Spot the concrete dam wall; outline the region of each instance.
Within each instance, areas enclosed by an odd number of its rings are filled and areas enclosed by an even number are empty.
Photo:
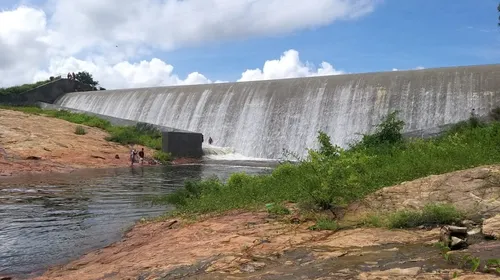
[[[491,65],[443,68],[409,71],[357,74],[235,83],[129,89],[68,93],[56,101],[59,105],[116,117],[135,120],[203,133],[206,141],[211,136],[216,146],[233,147],[236,152],[246,156],[260,158],[280,158],[283,148],[304,155],[307,148],[317,147],[316,138],[319,129],[330,135],[334,143],[345,146],[351,141],[359,139],[359,133],[371,132],[384,116],[391,111],[400,110],[400,116],[406,123],[405,132],[430,129],[468,119],[473,107],[478,115],[486,115],[492,109],[500,105],[500,65]]]

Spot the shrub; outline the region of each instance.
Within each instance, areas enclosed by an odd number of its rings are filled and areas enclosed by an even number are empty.
[[[274,215],[286,215],[290,214],[290,210],[284,206],[283,205],[271,203],[271,204],[266,205],[267,210],[269,214]]]
[[[420,211],[415,211],[405,210],[399,211],[389,216],[388,222],[390,228],[413,228],[421,225],[436,226],[434,225],[450,224],[458,221],[463,218],[464,214],[459,211],[452,205],[448,204],[428,204]]]
[[[310,227],[309,229],[314,230],[331,230],[333,231],[338,229],[338,225],[336,222],[336,221],[326,218],[319,218],[316,223],[316,224]]]
[[[342,207],[362,198],[367,194],[382,188],[434,174],[440,174],[476,166],[500,162],[500,123],[495,122],[487,125],[475,126],[468,125],[455,132],[451,131],[433,139],[404,139],[400,137],[402,123],[393,116],[385,119],[386,123],[381,124],[375,133],[376,137],[367,136],[347,151],[331,144],[328,136],[321,132],[317,135],[320,146],[317,150],[309,149],[307,157],[296,163],[285,162],[276,167],[271,174],[254,176],[243,174],[234,174],[225,182],[218,181],[217,188],[203,188],[203,195],[185,200],[183,204],[174,204],[181,211],[193,213],[202,213],[240,208],[264,207],[267,203],[297,202],[301,206],[306,205],[309,211],[328,210],[335,214],[337,208]],[[408,221],[422,216],[404,212],[393,217],[393,227],[412,226]],[[425,211],[424,223],[443,222],[438,217],[446,217],[446,212],[441,213],[429,206]],[[381,220],[372,222],[377,225],[386,222]],[[200,185],[208,184],[201,180]],[[429,213],[438,213],[434,217]]]
[[[405,124],[403,120],[398,119],[398,115],[399,111],[396,111],[389,113],[377,127],[373,134],[364,134],[360,143],[358,143],[359,146],[370,147],[390,144],[394,144],[401,143],[403,140],[402,130],[403,130]]]
[[[154,159],[159,161],[160,163],[165,164],[170,162],[172,158],[170,153],[166,153],[161,151],[156,150],[153,155],[153,157]]]
[[[83,135],[87,134],[87,132],[84,127],[80,126],[76,126],[75,130],[75,134],[79,135]]]

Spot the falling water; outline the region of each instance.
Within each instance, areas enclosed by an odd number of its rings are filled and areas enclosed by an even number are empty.
[[[236,153],[255,158],[280,158],[283,148],[303,155],[306,148],[316,147],[317,131],[322,130],[329,134],[334,143],[344,146],[359,137],[359,133],[369,133],[389,111],[400,110],[400,116],[406,123],[405,131],[423,130],[467,119],[473,107],[478,114],[484,115],[500,103],[500,65],[478,66],[346,75],[234,83],[130,89],[69,93],[57,101],[58,105],[117,117],[141,121],[203,133],[206,139],[213,137],[215,146],[235,148]]]

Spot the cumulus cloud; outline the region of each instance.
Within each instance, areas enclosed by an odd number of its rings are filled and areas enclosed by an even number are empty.
[[[262,69],[250,69],[243,72],[241,78],[237,81],[245,81],[262,80],[286,78],[332,75],[342,74],[345,72],[341,71],[335,70],[332,65],[326,62],[322,62],[320,68],[314,70],[314,65],[306,64],[300,61],[299,52],[292,49],[283,53],[279,60],[269,60],[265,62]]]
[[[213,41],[251,37],[256,36],[284,34],[300,30],[324,26],[338,20],[346,20],[355,19],[371,12],[379,0],[231,0],[186,0],[182,1],[172,0],[161,1],[157,0],[103,0],[53,0],[53,10],[52,25],[60,36],[58,43],[64,43],[64,39],[72,37],[75,43],[67,47],[70,52],[93,47],[97,44],[111,46],[115,44],[126,45],[150,45],[155,48],[170,49]]]
[[[108,88],[220,82],[211,80],[201,73],[193,72],[182,78],[173,72],[175,67],[153,56],[154,52],[171,50],[188,46],[199,46],[212,41],[245,39],[250,37],[279,35],[306,29],[324,26],[338,20],[351,20],[370,13],[380,0],[233,0],[141,0],[110,0],[106,1],[88,0],[49,0],[39,7],[20,6],[14,9],[0,11],[0,86],[7,86],[37,80],[52,75],[63,75],[69,71],[89,71]],[[246,70],[240,80],[283,78],[334,74],[341,73],[324,61],[318,68],[300,61],[298,51],[288,50],[280,59],[266,61],[262,69]]]

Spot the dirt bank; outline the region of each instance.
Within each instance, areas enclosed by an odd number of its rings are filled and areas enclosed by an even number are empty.
[[[109,135],[104,131],[96,128],[86,127],[87,135],[75,135],[76,124],[54,118],[28,114],[20,112],[0,109],[0,176],[12,176],[30,173],[55,172],[66,172],[82,168],[120,167],[129,165],[129,147],[106,141],[105,137]],[[145,148],[147,155],[152,155],[153,151],[149,148]],[[135,148],[139,149],[143,147],[135,145]],[[2,148],[7,153],[3,153]],[[114,158],[118,155],[119,159]]]
[[[79,259],[64,266],[51,269],[38,279],[450,279],[456,276],[460,279],[499,279],[493,274],[473,273],[469,270],[463,270],[444,260],[439,248],[433,245],[438,241],[439,229],[401,230],[392,230],[373,228],[356,228],[337,231],[312,231],[308,229],[313,223],[305,220],[295,224],[298,215],[293,205],[289,205],[293,214],[283,217],[271,217],[265,212],[252,213],[236,211],[220,216],[203,218],[193,223],[180,219],[172,225],[172,221],[139,224],[125,235],[123,240],[105,248],[88,254]],[[455,182],[447,187],[454,190],[445,201],[460,204],[467,198],[479,196],[485,204],[479,203],[479,216],[487,213],[494,218],[486,220],[488,232],[500,233],[496,215],[500,213],[500,207],[488,207],[497,205],[500,189],[496,176],[499,166],[491,166],[430,177],[404,184],[406,190],[401,192],[401,185],[383,189],[352,209],[358,216],[368,209],[374,199],[381,205],[415,199],[422,199],[412,207],[416,209],[444,194],[422,195],[427,192],[422,186],[429,182],[442,182],[430,184],[435,186]],[[470,253],[480,258],[489,258],[500,255],[500,243],[496,241],[481,241],[470,248]]]

